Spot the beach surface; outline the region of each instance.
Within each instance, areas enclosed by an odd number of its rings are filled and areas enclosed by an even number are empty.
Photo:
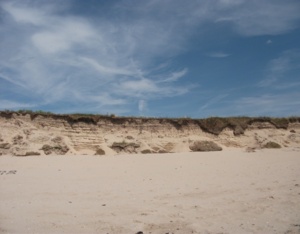
[[[300,233],[300,149],[284,148],[285,149],[260,150],[250,153],[240,149],[229,149],[219,152],[204,152],[163,154],[100,156],[78,155],[74,156],[68,155],[31,156],[27,157],[0,156],[0,233],[145,233],[214,233],[281,233]]]

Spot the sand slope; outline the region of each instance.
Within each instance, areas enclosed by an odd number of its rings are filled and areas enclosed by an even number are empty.
[[[144,233],[265,233],[300,233],[300,154],[298,150],[281,149],[279,150],[259,150],[254,153],[247,153],[241,150],[228,150],[221,152],[136,155],[122,155],[106,157],[92,156],[39,156],[21,157],[4,156],[0,157],[0,233],[136,233],[140,230]]]
[[[300,122],[292,122],[282,126],[273,124],[262,119],[257,120],[248,124],[243,132],[238,134],[236,128],[222,127],[222,123],[216,121],[210,124],[211,128],[217,128],[213,131],[209,130],[204,131],[194,120],[186,120],[186,123],[181,120],[166,119],[112,118],[100,118],[95,122],[90,122],[94,119],[83,118],[77,121],[66,119],[68,117],[51,115],[49,116],[37,115],[33,116],[14,113],[7,117],[4,112],[0,118],[0,155],[13,155],[17,156],[36,155],[81,155],[83,154],[92,155],[98,152],[106,155],[148,153],[177,152],[190,152],[190,145],[197,141],[212,141],[216,143],[224,149],[229,148],[241,148],[249,151],[262,148],[269,140],[277,143],[284,147],[300,147]],[[218,132],[218,134],[213,134],[209,132]]]

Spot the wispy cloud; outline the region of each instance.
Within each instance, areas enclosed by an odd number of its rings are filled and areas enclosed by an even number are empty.
[[[289,92],[287,93],[269,93],[265,94],[261,93],[258,93],[254,95],[246,95],[242,98],[238,98],[233,94],[229,94],[224,97],[220,96],[221,97],[216,96],[215,99],[201,107],[197,114],[203,117],[216,116],[237,116],[241,115],[246,116],[280,116],[278,117],[299,115],[300,113],[299,107],[300,103],[300,94],[297,92]]]
[[[140,113],[145,112],[143,111],[147,108],[147,104],[145,100],[141,99],[140,101],[139,99],[138,105],[138,109]]]
[[[16,7],[15,4],[17,2],[10,2],[6,1],[0,6],[13,17],[16,22],[20,23],[36,25],[36,26],[46,24],[46,19],[42,12],[41,12],[37,9],[33,8],[29,8],[25,6],[21,7]]]
[[[287,82],[290,75],[294,76],[294,74],[289,74],[290,71],[297,70],[299,71],[299,73],[295,73],[300,75],[300,51],[298,50],[287,50],[289,51],[284,51],[279,57],[274,59],[270,61],[268,65],[267,65],[265,78],[259,82],[258,86],[261,87],[271,87],[271,86],[275,87],[279,85],[282,86],[282,85],[286,86],[286,80]]]
[[[219,16],[216,20],[216,22],[227,22],[232,23],[233,27],[241,34],[246,36],[267,35],[276,35],[288,32],[289,31],[298,27],[300,16],[297,12],[299,12],[300,8],[300,2],[296,0],[280,1],[281,0],[268,1],[252,0],[254,1],[240,0],[239,1],[233,0],[229,0],[227,1],[220,1],[221,6],[223,4],[224,8],[220,9]],[[230,10],[234,9],[234,11]]]
[[[178,80],[183,77],[187,74],[188,70],[189,69],[185,68],[179,71],[173,72],[170,74],[168,74],[166,78],[158,81],[159,82],[173,82]]]
[[[7,100],[1,100],[0,98],[0,109],[6,109],[10,110],[13,109],[20,109],[25,108],[23,109],[29,108],[33,108],[37,105],[20,102],[18,102]]]
[[[266,44],[272,44],[273,42],[273,41],[269,39],[269,40],[266,41]]]
[[[214,58],[225,58],[231,55],[226,53],[220,52],[210,52],[212,53],[208,53],[207,56]]]
[[[63,101],[85,103],[92,103],[96,106],[102,106],[125,105],[134,99],[142,96],[146,99],[181,95],[189,91],[189,86],[176,85],[172,83],[187,74],[187,68],[180,71],[166,70],[152,73],[147,68],[154,57],[177,49],[178,41],[173,45],[169,43],[172,36],[171,32],[164,31],[165,25],[160,25],[154,20],[148,20],[128,22],[96,22],[77,16],[56,14],[55,7],[29,7],[19,0],[13,2],[5,2],[1,6],[6,13],[4,20],[6,24],[2,31],[4,41],[9,42],[17,49],[12,50],[1,48],[0,63],[1,79],[18,86],[25,92],[37,97],[38,103],[42,105]],[[19,40],[11,40],[15,35],[10,34],[11,29],[16,33]],[[162,87],[157,84],[164,81],[168,83]]]
[[[223,101],[224,103],[224,98],[225,100],[228,95],[229,97],[229,94],[225,93],[227,94],[221,94],[217,96],[211,98],[203,105],[199,108],[199,112],[202,112],[212,106]]]
[[[299,115],[300,113],[298,108],[300,104],[300,94],[296,92],[297,93],[279,94],[265,94],[254,97],[245,97],[240,100],[237,100],[235,104],[236,108],[235,112],[245,113],[251,115],[261,116],[266,115],[282,116],[295,115]]]

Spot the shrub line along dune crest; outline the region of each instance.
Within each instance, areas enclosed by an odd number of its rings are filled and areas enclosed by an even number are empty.
[[[121,117],[113,115],[75,114],[56,114],[39,111],[35,112],[22,110],[20,111],[0,111],[0,125],[2,130],[0,134],[0,154],[10,154],[18,156],[39,155],[89,154],[104,155],[143,153],[189,152],[194,151],[212,151],[225,149],[229,147],[252,149],[288,147],[298,147],[300,140],[299,134],[300,124],[300,117],[275,118],[267,117],[212,117],[204,119],[178,118]]]

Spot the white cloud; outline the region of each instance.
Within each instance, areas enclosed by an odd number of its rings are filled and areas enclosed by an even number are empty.
[[[42,12],[37,9],[24,7],[25,6],[20,7],[16,6],[17,5],[12,3],[14,2],[5,2],[7,3],[3,3],[1,7],[7,12],[14,18],[16,22],[25,24],[42,25],[46,23],[45,21],[45,17]]]
[[[231,7],[240,5],[244,3],[246,1],[244,0],[219,0],[220,5],[223,7]]]
[[[269,40],[266,41],[266,44],[272,44],[273,42],[273,41],[269,39]]]
[[[93,102],[98,106],[110,106],[126,104],[127,103],[126,100],[119,98],[115,98],[111,96],[111,95],[107,93],[95,94],[94,95],[90,94],[86,94],[82,95],[82,93],[76,92],[75,91],[74,96],[75,98],[81,102],[86,103]]]
[[[92,67],[97,71],[101,73],[108,74],[120,75],[129,76],[136,76],[137,74],[138,73],[129,69],[127,70],[125,67],[124,69],[116,67],[106,67],[100,64],[95,60],[91,58],[81,57],[80,59],[84,62]]]
[[[170,97],[179,96],[184,94],[193,88],[188,86],[186,87],[171,85],[160,85],[160,81],[154,81],[149,79],[143,78],[141,79],[133,80],[129,80],[118,83],[115,83],[113,87],[113,93],[123,95],[127,97],[131,97],[149,99],[155,99],[165,97]]]
[[[138,108],[139,112],[142,112],[146,109],[147,105],[146,101],[144,100],[139,100],[138,104]]]
[[[284,1],[276,0],[270,1],[266,1],[254,0],[252,1],[240,1],[240,4],[236,7],[219,12],[219,16],[217,17],[216,22],[227,22],[232,23],[235,29],[241,34],[246,36],[269,35],[276,35],[285,33],[300,26],[298,24],[300,17],[299,13],[300,9],[300,2],[292,0]]]
[[[231,55],[226,53],[220,52],[210,52],[212,53],[208,53],[207,56],[215,58],[225,58]]]
[[[61,53],[67,50],[71,49],[72,46],[76,46],[84,44],[92,38],[97,36],[95,30],[87,23],[82,20],[76,19],[77,18],[72,18],[65,20],[61,18],[57,18],[52,21],[56,24],[56,26],[50,25],[46,25],[46,30],[35,33],[32,37],[32,41],[35,46],[43,53]]]
[[[71,43],[68,43],[65,36],[63,35],[47,32],[43,32],[33,35],[32,40],[34,44],[41,52],[48,53],[55,53],[63,51],[70,48],[71,44],[70,46]]]
[[[173,82],[178,80],[183,77],[187,74],[188,70],[189,69],[185,68],[181,70],[182,71],[173,72],[166,77],[166,78],[159,81],[160,82]]]
[[[146,79],[140,79],[142,80],[133,81],[135,80],[126,81],[121,83],[121,86],[123,90],[127,90],[126,91],[135,93],[138,92],[144,93],[145,92],[157,92],[159,88],[156,85],[153,81]]]
[[[1,100],[0,98],[0,109],[4,110],[7,109],[11,110],[12,109],[30,108],[36,107],[35,106],[34,104],[30,104],[26,103],[18,102],[7,100]]]

